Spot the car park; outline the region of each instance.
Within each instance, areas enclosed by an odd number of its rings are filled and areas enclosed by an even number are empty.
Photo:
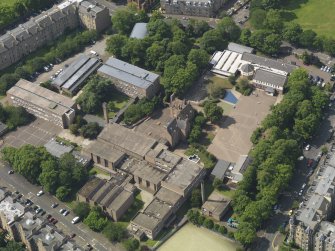
[[[44,193],[43,189],[42,191],[41,189],[36,195],[39,197],[43,195]]]

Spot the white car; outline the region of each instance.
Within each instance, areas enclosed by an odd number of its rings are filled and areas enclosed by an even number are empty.
[[[38,192],[37,195],[39,197],[43,195],[44,193],[42,190]]]
[[[311,147],[308,143],[308,145],[306,145],[305,150],[308,151],[309,151]]]
[[[65,210],[62,214],[63,216],[67,216],[70,212],[71,211]]]
[[[301,156],[297,159],[300,161],[304,160],[304,156]]]
[[[75,224],[79,222],[80,221],[80,217],[76,216],[78,217],[72,218],[74,219],[70,222],[73,224]]]

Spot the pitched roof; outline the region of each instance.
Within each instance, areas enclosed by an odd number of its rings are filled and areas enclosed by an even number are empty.
[[[268,83],[273,85],[282,87],[285,85],[287,78],[287,76],[282,75],[260,69],[257,69],[255,75],[253,79],[257,81]]]

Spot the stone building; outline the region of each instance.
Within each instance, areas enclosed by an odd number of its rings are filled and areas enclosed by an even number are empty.
[[[111,26],[111,19],[109,14],[109,10],[105,7],[100,5],[94,4],[88,1],[83,1],[79,3],[78,14],[79,14],[80,22],[81,23],[83,27],[85,27],[90,30],[96,30],[97,32],[101,32]]]
[[[38,117],[51,122],[63,128],[67,128],[73,121],[75,116],[76,104],[72,99],[56,93],[38,85],[32,83],[24,79],[20,79],[12,88],[7,91],[7,95],[9,99],[9,102],[16,106],[20,106],[25,108],[28,112]]]
[[[1,36],[0,37],[0,70],[5,68],[19,61],[19,60],[56,39],[64,34],[65,30],[69,29],[71,30],[76,28],[81,24],[84,28],[95,29],[99,32],[107,28],[110,24],[110,18],[108,10],[104,7],[95,5],[89,5],[89,2],[81,0],[68,0],[56,6],[55,6],[48,10],[43,12],[39,15],[30,19],[30,20]],[[92,8],[85,8],[86,5],[93,6]]]
[[[188,0],[160,0],[162,10],[167,14],[181,15],[192,16],[213,17],[217,16],[216,15],[220,10],[223,6],[225,2],[225,0],[192,0],[194,1]]]
[[[140,99],[145,97],[150,99],[154,97],[159,90],[160,86],[159,81],[160,77],[159,75],[133,65],[112,57],[107,60],[105,64],[98,69],[98,74],[99,74],[112,80],[113,83],[118,90],[129,96],[133,98],[139,97]]]

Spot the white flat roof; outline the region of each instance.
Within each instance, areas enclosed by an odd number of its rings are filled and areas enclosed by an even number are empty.
[[[214,54],[210,62],[214,65],[212,69],[212,72],[222,75],[227,76],[234,75],[239,68],[243,63],[245,63],[242,59],[242,54],[237,52],[226,50],[222,52],[219,51]]]

